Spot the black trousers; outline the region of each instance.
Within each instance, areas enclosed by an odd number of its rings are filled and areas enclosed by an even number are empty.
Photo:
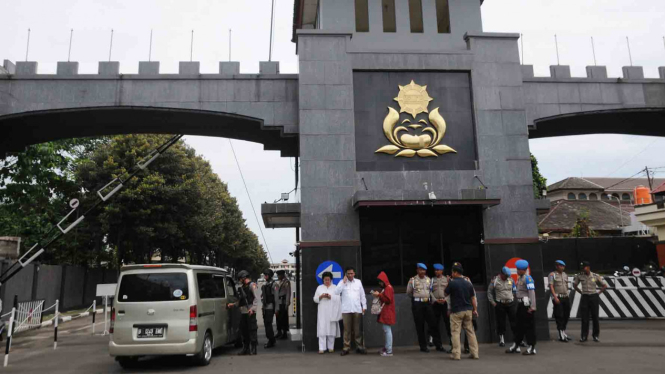
[[[266,338],[270,341],[274,340],[273,320],[274,314],[274,309],[264,309],[262,310],[263,314],[263,320],[266,334]]]
[[[427,323],[429,335],[433,337],[433,341],[436,347],[441,347],[442,345],[440,335],[431,305],[427,302],[418,302],[412,301],[412,311],[418,337],[418,341],[421,349],[427,348],[427,335],[425,332],[425,323]]]
[[[519,344],[526,338],[527,344],[535,346],[536,342],[535,323],[535,312],[531,313],[528,312],[528,307],[524,306],[524,304],[518,301],[516,316],[515,343]]]
[[[581,298],[580,306],[582,323],[581,324],[581,338],[585,338],[588,337],[589,327],[589,314],[593,322],[593,336],[598,337],[600,332],[599,321],[599,294],[584,295],[584,293]]]
[[[515,336],[516,320],[516,302],[514,301],[508,304],[501,303],[497,303],[495,308],[495,312],[497,324],[497,335],[504,335],[506,330],[506,316],[508,319],[511,331]]]
[[[249,314],[241,314],[240,325],[240,329],[242,336],[244,345],[248,347],[250,343],[257,344],[258,340],[257,333],[258,328],[256,315],[255,313],[250,316]]]
[[[279,312],[276,319],[276,323],[278,332],[288,333],[289,329],[289,324],[288,309],[286,305],[279,305]]]
[[[558,330],[566,330],[568,321],[569,321],[571,307],[570,298],[566,297],[567,298],[559,298],[559,304],[553,303],[553,315],[555,319]]]
[[[445,326],[446,333],[450,342],[451,336],[450,318],[447,313],[447,303],[441,304],[435,302],[432,306],[436,323],[436,328],[439,333],[441,332],[440,326],[441,320],[443,317],[443,322]]]

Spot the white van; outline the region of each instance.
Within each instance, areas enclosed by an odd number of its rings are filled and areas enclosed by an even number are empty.
[[[240,341],[239,326],[240,315],[237,308],[227,309],[227,304],[238,301],[237,292],[233,280],[224,269],[214,267],[182,264],[148,264],[124,266],[121,271],[111,314],[109,352],[119,363],[122,367],[130,367],[137,362],[139,357],[150,355],[182,355],[193,356],[195,362],[200,365],[208,365],[214,348],[227,344],[236,343]]]

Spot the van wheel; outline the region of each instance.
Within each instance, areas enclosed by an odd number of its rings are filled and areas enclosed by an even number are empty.
[[[124,369],[130,369],[136,367],[138,362],[138,357],[129,356],[126,356],[122,357],[117,357],[116,359],[120,366]]]
[[[213,343],[211,334],[207,332],[204,337],[201,350],[194,358],[195,363],[200,366],[207,366],[210,362],[212,357]]]

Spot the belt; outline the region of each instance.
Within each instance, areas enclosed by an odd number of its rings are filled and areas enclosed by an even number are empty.
[[[560,298],[569,298],[569,295],[567,294],[557,294],[557,297]]]
[[[497,303],[505,304],[509,304],[513,302],[515,300],[497,300]]]
[[[413,298],[413,301],[416,302],[429,302],[429,298]]]

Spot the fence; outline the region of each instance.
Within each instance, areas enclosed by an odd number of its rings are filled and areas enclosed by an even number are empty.
[[[630,276],[620,277],[604,276],[609,286],[604,293],[600,295],[599,317],[606,319],[632,319],[655,318],[665,318],[665,277],[636,277]],[[582,296],[572,288],[573,277],[569,277],[568,281],[569,285],[571,305],[571,318],[581,318],[579,305]],[[548,318],[552,318],[553,312],[553,304],[550,297],[547,308]],[[549,294],[548,278],[545,278],[546,293]]]
[[[16,326],[13,333],[17,333],[28,330],[41,327],[41,322],[44,304],[44,300],[37,300],[19,303],[16,312]]]
[[[116,283],[118,274],[116,270],[97,268],[88,268],[76,266],[60,265],[29,264],[13,278],[0,286],[0,298],[8,308],[15,295],[22,301],[31,300],[44,300],[44,306],[54,305],[55,301],[59,300],[61,312],[89,306],[89,302],[95,298],[97,284],[110,283]],[[8,261],[0,261],[0,270],[4,270],[12,264]],[[3,314],[10,310],[5,308]],[[102,298],[97,298],[98,303]]]

